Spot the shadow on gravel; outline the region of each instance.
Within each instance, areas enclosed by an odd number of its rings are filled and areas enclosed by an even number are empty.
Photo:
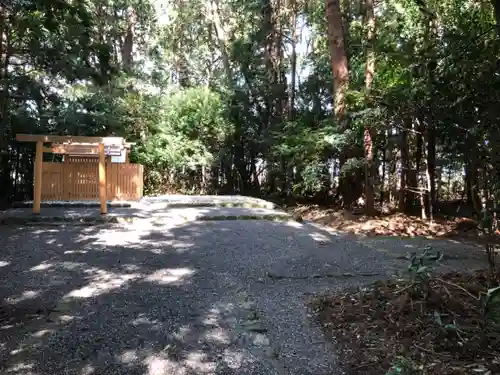
[[[248,302],[248,295],[259,295],[262,302],[272,286],[281,286],[285,294],[281,301],[273,295],[267,296],[267,312],[286,310],[293,296],[305,301],[305,293],[315,293],[319,282],[327,289],[337,289],[373,281],[358,275],[364,272],[384,272],[387,257],[356,242],[296,222],[246,221],[189,222],[173,227],[158,227],[138,222],[125,227],[101,226],[19,227],[0,227],[2,246],[0,254],[0,296],[4,300],[0,309],[0,373],[40,375],[141,374],[153,375],[200,374],[275,374],[273,358],[262,359],[254,336],[243,338],[234,328],[250,314],[259,315],[260,305],[253,311],[244,310],[240,305]],[[275,322],[283,327],[283,340],[293,339],[305,351],[288,360],[298,366],[288,370],[287,374],[328,374],[315,370],[310,338],[300,336],[309,329],[305,314],[293,315],[294,322]],[[334,275],[349,273],[351,279]],[[300,284],[293,284],[300,279],[308,279]]]
[[[140,227],[137,223],[126,228],[109,226],[81,227],[76,226],[44,227],[1,227],[2,249],[0,256],[0,296],[3,300],[0,310],[0,373],[44,375],[63,374],[246,374],[257,373],[259,366],[274,367],[258,362],[251,352],[246,351],[230,328],[242,317],[236,306],[235,296],[241,291],[262,283],[268,270],[294,272],[309,272],[308,267],[321,266],[324,254],[313,260],[316,250],[322,252],[312,237],[285,223],[257,221],[252,232],[246,232],[245,225],[232,221],[216,222],[189,222],[173,228]],[[304,244],[309,247],[309,251],[303,251]],[[271,369],[263,374],[274,374]]]

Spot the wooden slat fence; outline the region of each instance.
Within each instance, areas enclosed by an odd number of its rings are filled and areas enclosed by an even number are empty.
[[[42,200],[66,200],[70,201],[81,200],[99,200],[98,179],[98,164],[96,158],[77,158],[73,157],[69,162],[61,163],[44,162],[42,172]],[[108,162],[106,165],[106,174],[107,196],[107,200],[139,200],[143,194],[143,166],[139,164],[119,163],[112,163]]]

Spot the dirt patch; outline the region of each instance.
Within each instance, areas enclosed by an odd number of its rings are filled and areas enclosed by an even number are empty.
[[[326,334],[334,339],[340,347],[342,363],[347,375],[416,374],[463,375],[468,374],[500,374],[500,330],[486,320],[482,300],[479,296],[490,288],[498,285],[498,278],[493,278],[484,271],[467,274],[450,273],[429,280],[424,290],[420,290],[408,281],[389,281],[379,282],[364,289],[319,297],[312,302],[312,308],[317,315]]]
[[[448,219],[440,217],[435,219],[433,223],[419,218],[400,213],[381,215],[374,217],[369,217],[363,214],[357,214],[347,210],[331,209],[325,208],[318,206],[300,206],[292,209],[292,213],[295,217],[299,216],[306,220],[310,220],[319,224],[327,226],[340,232],[365,235],[370,236],[414,236],[437,237],[461,237],[473,240],[479,240],[477,225],[473,220],[466,218],[460,218]]]

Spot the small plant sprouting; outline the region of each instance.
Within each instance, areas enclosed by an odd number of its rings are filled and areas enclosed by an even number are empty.
[[[410,263],[407,270],[409,279],[415,291],[427,294],[428,290],[428,283],[431,276],[431,273],[438,262],[442,260],[443,255],[440,251],[433,252],[430,246],[427,246],[421,254],[412,253],[410,257]]]

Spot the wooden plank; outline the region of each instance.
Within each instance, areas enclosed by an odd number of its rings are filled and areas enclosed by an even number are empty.
[[[38,141],[36,145],[36,152],[34,170],[35,185],[34,188],[33,209],[33,213],[38,214],[40,213],[41,202],[42,182],[43,153],[43,142]]]
[[[44,153],[52,153],[66,155],[77,156],[98,157],[99,152],[98,145],[71,144],[55,144],[51,147],[45,147],[43,150]],[[107,157],[116,156],[121,156],[123,147],[118,145],[112,145],[108,146],[105,146],[105,153]]]
[[[99,193],[100,203],[101,215],[107,214],[107,209],[106,186],[106,178],[105,161],[104,144],[100,142],[99,147]]]

